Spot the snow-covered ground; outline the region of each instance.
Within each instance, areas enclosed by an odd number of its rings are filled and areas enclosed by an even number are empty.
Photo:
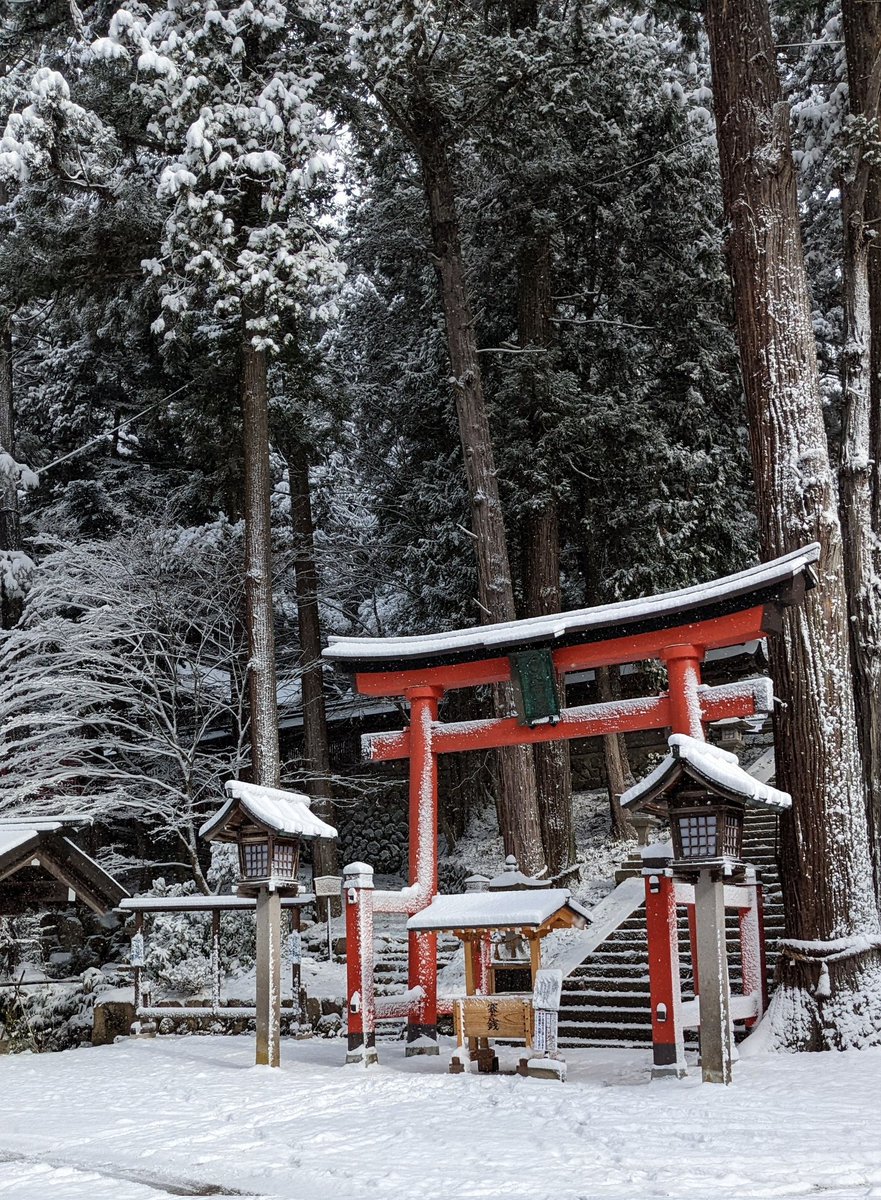
[[[740,1062],[731,1088],[702,1085],[696,1072],[686,1081],[650,1081],[645,1051],[569,1051],[570,1076],[566,1084],[501,1076],[447,1076],[445,1058],[405,1060],[401,1043],[381,1046],[382,1065],[374,1069],[342,1066],[342,1041],[284,1041],[282,1069],[254,1068],[252,1038],[171,1037],[38,1056],[20,1055],[0,1059],[0,1197],[7,1200],[155,1200],[182,1195],[262,1197],[266,1200],[457,1200],[633,1200],[668,1196],[688,1200],[828,1197],[832,1200],[881,1197],[881,1050],[807,1056],[753,1057]]]

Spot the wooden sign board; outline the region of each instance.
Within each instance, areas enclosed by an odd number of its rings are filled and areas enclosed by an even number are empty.
[[[338,897],[341,895],[342,883],[342,878],[335,876],[314,876],[312,883],[314,893],[316,897]]]
[[[464,1020],[464,1030],[457,1029],[457,1033],[464,1037],[509,1039],[531,1041],[532,1007],[529,1000],[498,996],[485,997],[469,997],[457,1003],[454,1010],[458,1028],[460,1020]]]

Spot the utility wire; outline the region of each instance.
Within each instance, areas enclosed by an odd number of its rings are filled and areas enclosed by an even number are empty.
[[[45,466],[37,469],[38,474],[44,473],[79,455],[98,443],[105,441],[111,436],[121,431],[150,412],[163,405],[190,386],[192,381],[189,381],[168,395],[148,406],[111,429],[98,435],[83,445],[57,459]]]

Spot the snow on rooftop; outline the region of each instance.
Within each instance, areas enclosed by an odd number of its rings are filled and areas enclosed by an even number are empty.
[[[568,907],[580,916],[587,918],[587,910],[573,900],[568,889],[545,889],[523,891],[485,892],[437,896],[427,908],[408,919],[407,930],[441,930],[492,927],[538,927],[562,907]]]
[[[759,780],[740,767],[737,756],[707,742],[682,734],[672,734],[668,740],[671,752],[647,776],[622,794],[621,805],[629,807],[653,793],[673,770],[677,761],[687,762],[703,780],[742,797],[746,803],[765,806],[781,811],[789,809],[792,803],[791,796]]]
[[[392,637],[330,637],[324,657],[336,661],[400,658],[418,658],[460,651],[503,648],[513,642],[552,642],[566,635],[608,625],[630,623],[645,618],[671,616],[713,601],[750,593],[795,578],[819,558],[819,544],[813,543],[794,552],[714,581],[656,595],[561,613],[427,635]]]
[[[131,912],[201,912],[217,910],[253,910],[256,905],[256,898],[228,894],[212,895],[191,894],[182,896],[154,896],[148,895],[129,897],[122,900],[118,906],[121,910]],[[314,902],[315,896],[309,891],[293,897],[282,896],[281,902],[282,908],[296,908]]]
[[[200,830],[200,836],[210,839],[224,824],[231,811],[238,803],[255,822],[266,826],[280,834],[308,838],[334,838],[338,836],[337,830],[311,812],[311,798],[304,794],[261,786],[236,780],[228,780],[225,786],[229,798],[219,812],[207,821]]]
[[[19,847],[24,845],[34,837],[38,831],[33,828],[23,828],[0,829],[0,855],[4,855],[15,850]]]

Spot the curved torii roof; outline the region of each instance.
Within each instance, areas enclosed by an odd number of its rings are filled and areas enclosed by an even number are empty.
[[[819,559],[819,545],[814,543],[775,559],[714,581],[647,597],[526,619],[426,635],[382,638],[364,637],[332,637],[323,657],[354,673],[417,668],[469,662],[508,654],[526,646],[538,649],[597,642],[630,634],[646,633],[731,614],[759,606],[782,607],[800,602],[806,589],[817,585],[811,566]]]

